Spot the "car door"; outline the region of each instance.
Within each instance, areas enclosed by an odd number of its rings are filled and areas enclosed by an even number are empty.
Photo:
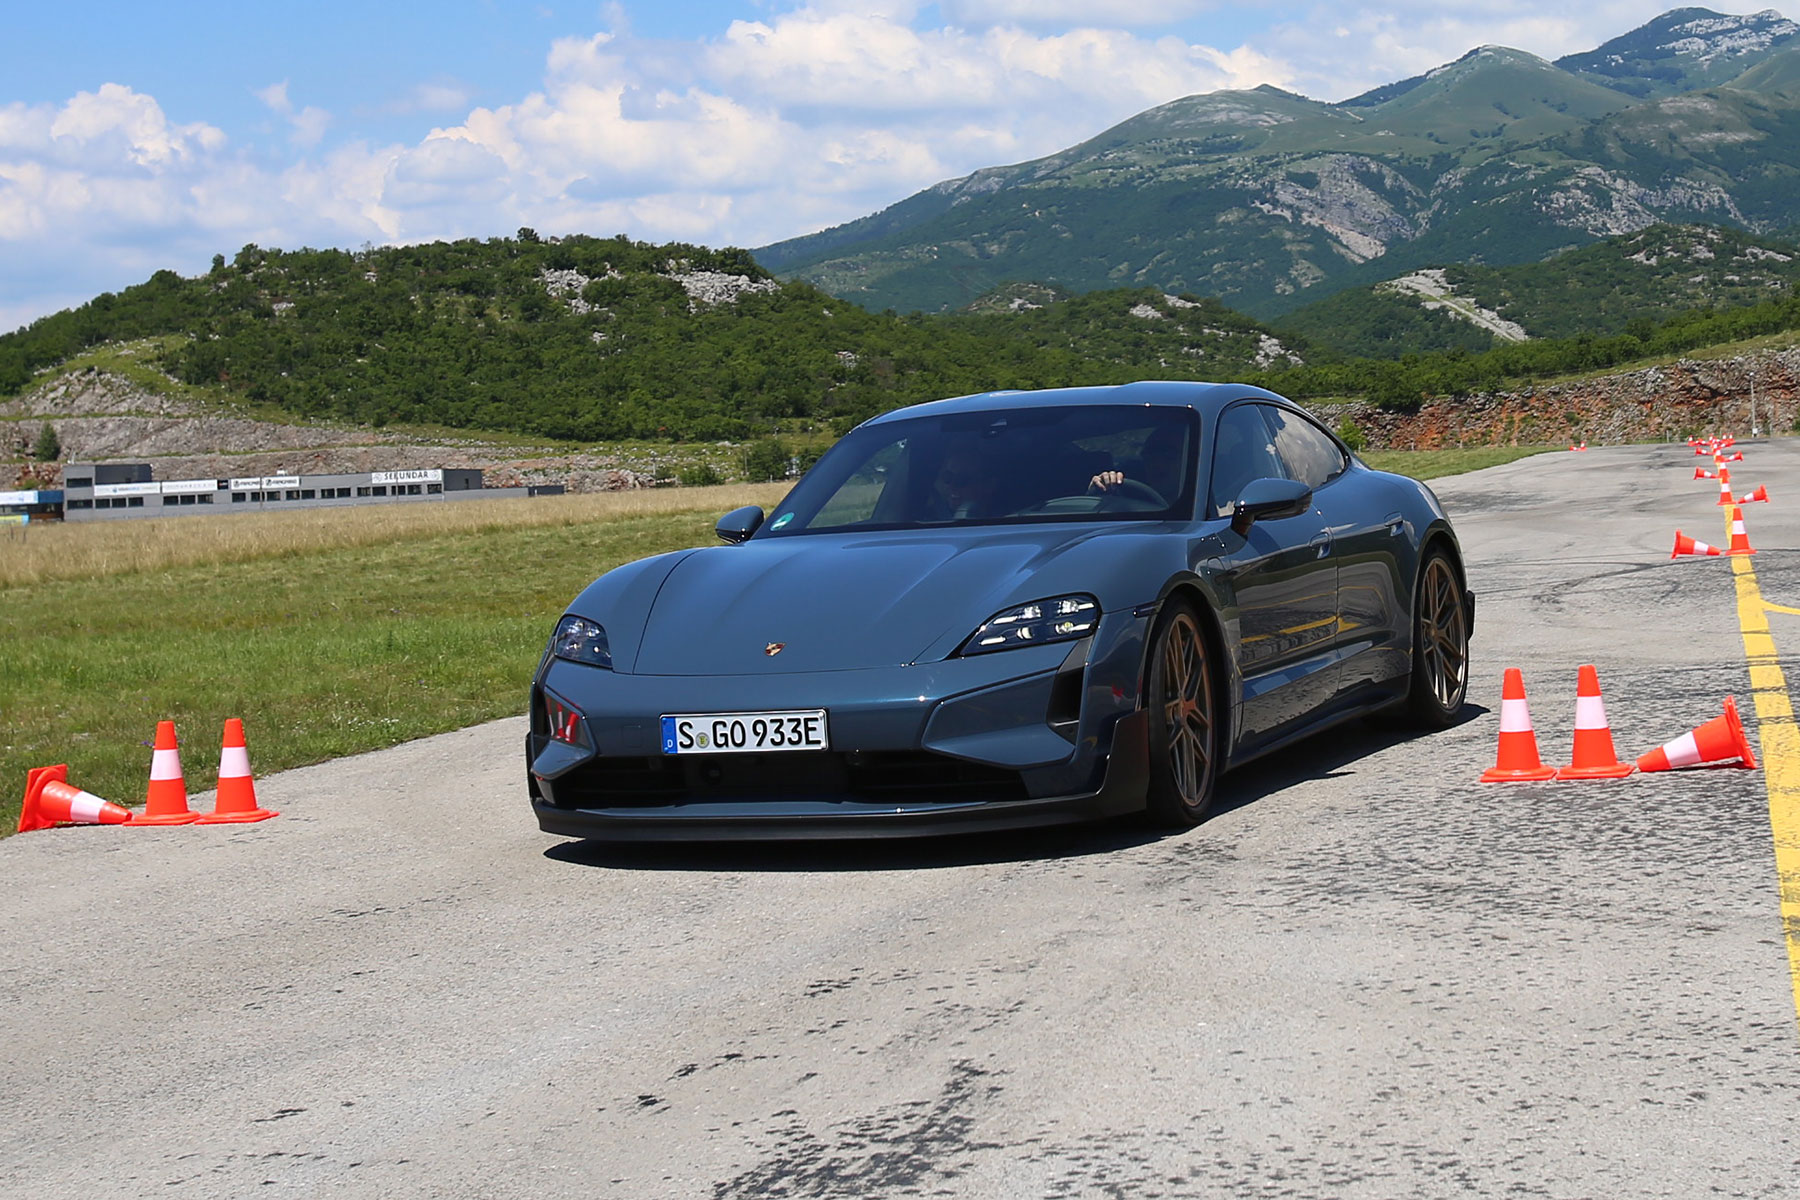
[[[1227,552],[1220,557],[1215,577],[1231,590],[1235,603],[1241,692],[1235,725],[1243,748],[1276,736],[1305,719],[1334,696],[1337,686],[1333,655],[1338,613],[1338,585],[1332,538],[1315,510],[1294,517],[1256,521],[1242,537],[1229,530],[1221,536]],[[1294,478],[1277,451],[1269,404],[1244,400],[1223,410],[1216,425],[1209,500],[1212,515],[1227,518],[1245,485],[1257,478]]]
[[[1313,486],[1315,507],[1330,538],[1337,567],[1338,619],[1333,641],[1338,653],[1337,686],[1340,692],[1393,683],[1409,671],[1408,643],[1395,622],[1408,606],[1402,599],[1396,548],[1406,533],[1403,517],[1384,490],[1368,486],[1368,477],[1349,472],[1350,456],[1333,437],[1307,415],[1290,407],[1269,406],[1266,414],[1273,429],[1273,442],[1291,476]]]

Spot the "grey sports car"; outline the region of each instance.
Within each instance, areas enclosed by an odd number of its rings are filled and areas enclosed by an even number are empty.
[[[1458,543],[1442,507],[1424,484],[1366,467],[1327,429],[1282,396],[1243,385],[1147,382],[1110,387],[986,393],[895,410],[856,427],[819,460],[772,513],[739,508],[717,523],[725,545],[666,553],[610,570],[578,595],[560,620],[532,681],[526,757],[530,801],[545,832],[606,839],[902,836],[1083,820],[1136,812],[1172,827],[1203,818],[1220,772],[1352,717],[1395,706],[1426,727],[1450,724],[1465,701],[1473,604]]]

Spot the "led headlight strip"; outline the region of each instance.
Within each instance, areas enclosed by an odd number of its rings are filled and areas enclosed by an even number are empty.
[[[1092,633],[1101,614],[1096,598],[1082,593],[1037,601],[1007,609],[989,618],[962,645],[958,654],[969,655],[1044,643],[1078,639]]]
[[[570,661],[611,669],[613,662],[605,630],[598,623],[571,614],[561,617],[550,643],[551,653],[556,657]]]

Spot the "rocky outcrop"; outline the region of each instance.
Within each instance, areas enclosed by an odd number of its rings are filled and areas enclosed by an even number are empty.
[[[669,453],[651,449],[617,453],[536,454],[519,446],[490,443],[477,436],[421,442],[405,434],[383,429],[322,424],[288,425],[229,415],[135,386],[129,380],[102,372],[79,372],[60,377],[0,406],[0,490],[21,486],[60,486],[60,464],[22,461],[46,420],[61,440],[63,461],[125,461],[150,463],[158,480],[444,468],[481,468],[487,486],[561,484],[576,492],[629,490],[671,480],[677,465]]]
[[[146,392],[113,375],[70,375],[0,407],[0,458],[23,460],[46,419],[63,443],[65,460],[149,461],[157,479],[216,478],[262,474],[357,472],[441,467],[482,469],[488,485],[562,484],[574,492],[626,490],[669,482],[690,455],[650,448],[616,452],[541,453],[471,437],[419,442],[396,432],[359,427],[278,424],[209,413],[175,399]],[[1333,427],[1353,422],[1371,448],[1422,449],[1561,443],[1583,439],[1591,444],[1680,439],[1707,433],[1789,433],[1800,423],[1800,347],[1716,360],[1684,359],[1670,365],[1529,389],[1447,398],[1406,414],[1361,403],[1311,406]],[[59,485],[58,465],[0,461],[0,488]]]
[[[1391,412],[1365,404],[1349,404],[1317,410],[1331,424],[1352,420],[1373,448],[1430,449],[1492,445],[1554,444],[1583,439],[1593,444],[1682,439],[1707,433],[1790,433],[1800,421],[1800,346],[1719,360],[1681,360],[1671,365],[1523,390],[1474,394],[1426,404],[1414,413]]]

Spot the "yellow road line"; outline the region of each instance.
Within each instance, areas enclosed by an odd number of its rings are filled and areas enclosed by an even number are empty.
[[[1800,615],[1800,609],[1775,604],[1771,602],[1763,601],[1763,607],[1767,610],[1792,615]]]
[[[1784,932],[1797,1015],[1800,1011],[1800,728],[1796,727],[1793,704],[1766,617],[1766,610],[1796,612],[1763,601],[1749,556],[1733,557],[1739,616],[1755,706],[1769,808],[1779,895],[1780,916]]]

